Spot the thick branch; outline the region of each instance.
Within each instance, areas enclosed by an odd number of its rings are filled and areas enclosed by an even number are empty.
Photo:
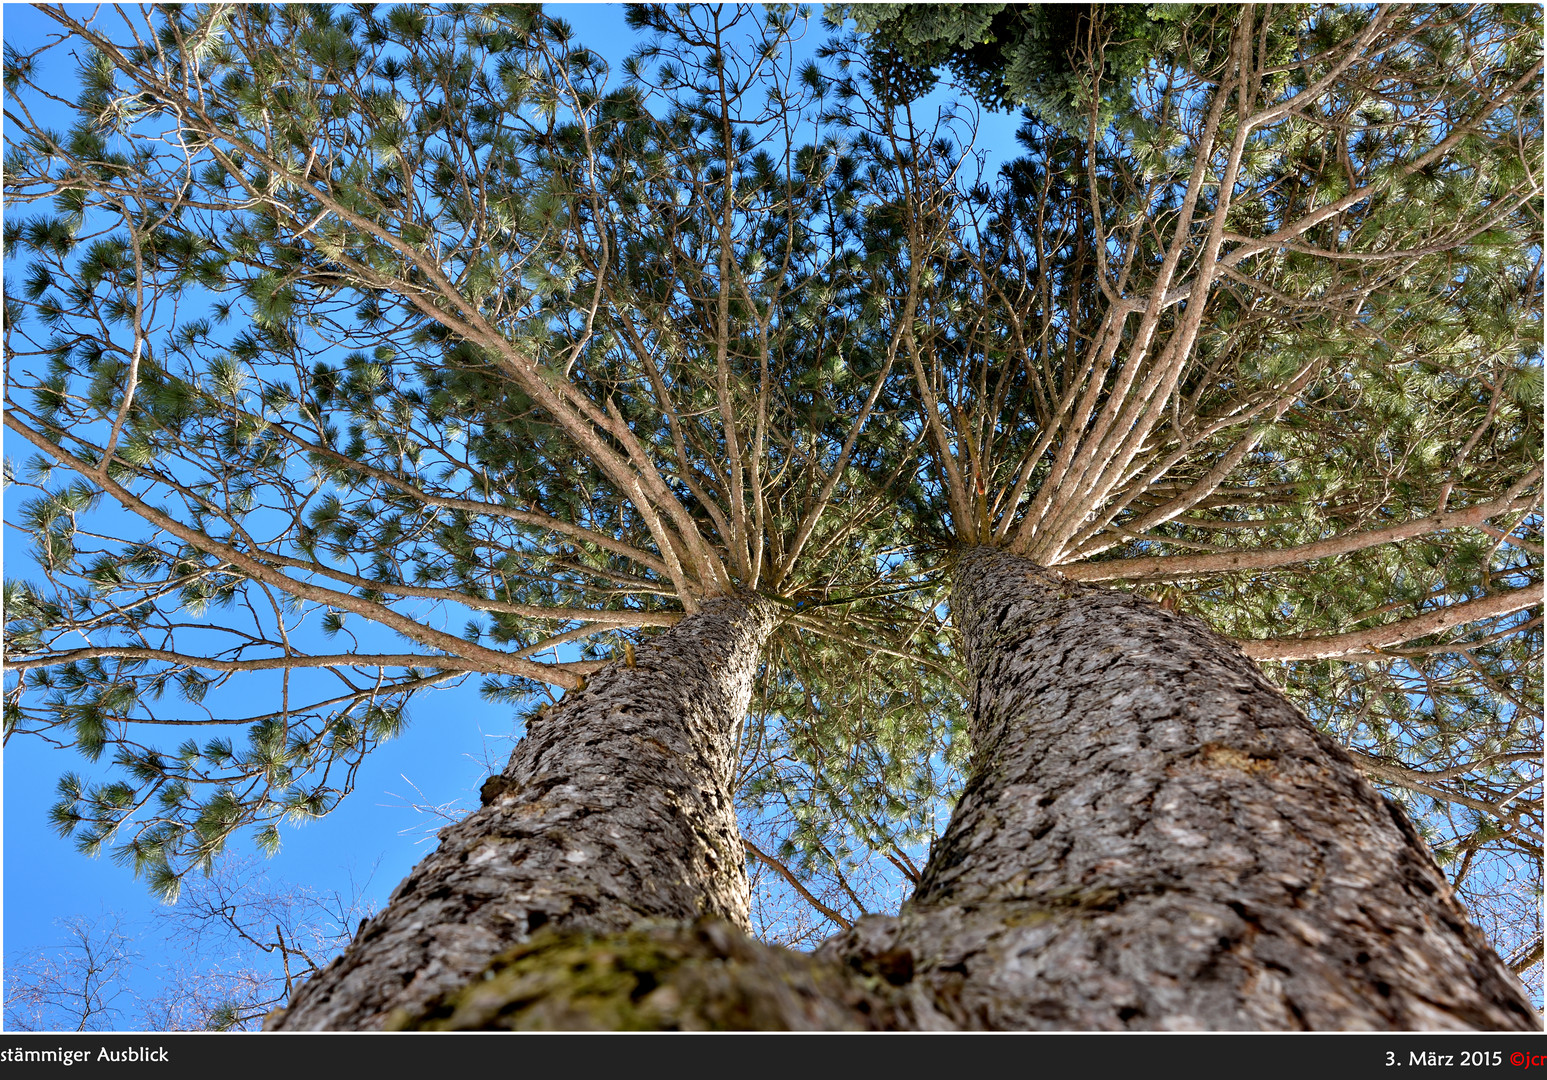
[[[1350,533],[1294,547],[1191,556],[1153,556],[1060,566],[1060,572],[1073,581],[1090,582],[1119,580],[1140,581],[1176,581],[1208,574],[1245,570],[1265,570],[1282,568],[1454,528],[1476,526],[1486,520],[1521,508],[1517,500],[1508,498],[1480,504],[1450,513],[1433,515],[1381,529]]]
[[[1289,661],[1379,656],[1384,648],[1485,619],[1508,615],[1542,603],[1543,589],[1537,585],[1449,605],[1421,615],[1370,629],[1342,634],[1303,638],[1239,640],[1243,652],[1254,660]]]

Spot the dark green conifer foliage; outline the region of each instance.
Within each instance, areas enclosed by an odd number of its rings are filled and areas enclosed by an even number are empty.
[[[1181,27],[1221,18],[1225,5],[1176,4],[876,3],[829,5],[823,14],[834,24],[852,18],[864,37],[871,65],[891,84],[913,95],[929,91],[942,68],[983,106],[1004,110],[1026,110],[1046,122],[1079,131],[1084,125],[1086,102],[1096,100],[1104,122],[1133,107],[1132,91],[1138,77],[1157,57],[1171,62],[1185,54],[1191,63],[1203,63],[1226,39],[1189,37],[1186,51]],[[1281,51],[1291,39],[1281,35],[1275,41]]]

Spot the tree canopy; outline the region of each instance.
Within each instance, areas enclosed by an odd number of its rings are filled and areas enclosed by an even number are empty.
[[[7,467],[8,519],[34,537],[38,575],[6,584],[6,729],[115,761],[112,780],[63,779],[54,821],[89,853],[110,848],[165,893],[247,827],[273,848],[281,821],[327,813],[348,791],[371,748],[401,728],[409,701],[471,672],[489,698],[529,708],[549,687],[568,689],[718,593],[756,591],[783,607],[742,736],[746,839],[768,869],[840,926],[876,902],[855,877],[867,850],[910,880],[963,760],[960,679],[940,600],[957,545],[996,543],[1080,579],[1140,588],[1239,639],[1379,779],[1424,810],[1439,855],[1479,901],[1511,874],[1539,882],[1541,689],[1541,149],[1539,9],[1502,7],[1121,9],[1116,15],[1015,8],[879,5],[811,64],[794,61],[795,11],[636,7],[630,17],[644,44],[616,73],[566,25],[532,8],[160,8],[120,20],[45,6],[62,38],[6,52],[6,425],[30,456]],[[994,177],[973,168],[969,117],[920,102],[939,63],[988,101],[1036,107],[1021,131],[1025,154]],[[29,111],[68,50],[81,62],[75,125],[52,132]]]
[[[1134,104],[1131,92],[1139,76],[1154,60],[1176,61],[1183,42],[1182,28],[1218,14],[1195,4],[1064,5],[995,3],[933,4],[875,3],[832,5],[825,10],[831,22],[851,18],[865,35],[871,62],[894,83],[917,90],[934,86],[940,69],[948,71],[954,82],[988,108],[1030,111],[1050,123],[1083,129],[1084,105],[1099,100],[1102,119],[1109,121]],[[1208,47],[1211,43],[1189,35],[1189,45]]]

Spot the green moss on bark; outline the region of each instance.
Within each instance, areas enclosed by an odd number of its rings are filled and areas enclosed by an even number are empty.
[[[391,1030],[868,1030],[887,1027],[892,1018],[882,979],[815,960],[811,956],[763,945],[721,920],[705,919],[691,924],[649,922],[617,935],[544,932],[496,957],[467,985],[434,1001],[418,1017],[397,1011],[387,1023]]]

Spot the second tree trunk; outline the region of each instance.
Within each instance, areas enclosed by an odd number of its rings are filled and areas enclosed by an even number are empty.
[[[863,919],[821,952],[903,983],[916,1026],[992,1029],[1538,1029],[1539,1024],[1521,989],[1465,915],[1404,813],[1373,790],[1341,748],[1321,733],[1230,643],[1196,620],[1122,593],[1074,584],[1017,556],[977,547],[964,553],[951,603],[973,685],[972,776],[915,894],[898,918]]]

